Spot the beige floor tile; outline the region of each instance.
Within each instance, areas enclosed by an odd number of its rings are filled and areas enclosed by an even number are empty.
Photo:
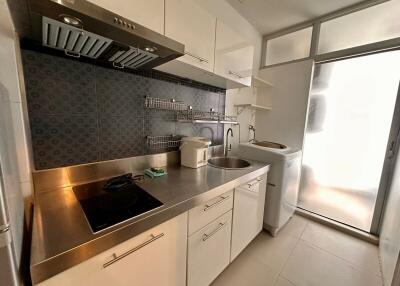
[[[372,244],[353,237],[339,231],[317,223],[309,223],[300,238],[316,246],[349,262],[359,269],[373,273],[377,275],[381,275],[378,254],[378,247]]]
[[[363,272],[355,268],[349,263],[329,253],[311,245],[304,241],[300,240],[288,260],[280,276],[282,276],[293,283],[297,286],[368,286],[382,286],[381,278],[367,272]]]
[[[294,286],[296,285],[292,283],[286,279],[280,276],[279,276],[277,280],[274,285],[275,286]]]
[[[302,217],[297,215],[294,215],[287,223],[278,233],[276,237],[278,237],[284,235],[289,235],[298,238],[300,237],[305,229],[306,226],[310,221],[305,218]]]
[[[255,260],[249,255],[242,253],[236,258],[233,262],[211,285],[216,286],[243,286],[247,285],[256,286],[272,286],[277,278],[279,273],[273,270],[267,266]]]
[[[275,237],[270,236],[270,234],[263,230],[244,251],[244,254],[249,255],[254,259],[264,264],[270,268],[276,271],[281,271],[283,267],[289,256],[295,247],[297,243],[298,239],[285,233],[280,233]]]

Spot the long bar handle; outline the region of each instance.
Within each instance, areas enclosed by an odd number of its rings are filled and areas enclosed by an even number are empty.
[[[249,183],[247,184],[249,188],[255,185],[261,181],[262,180],[258,178],[255,182],[251,183]]]
[[[206,211],[218,205],[230,197],[230,195],[228,195],[224,197],[224,196],[219,197],[222,198],[214,203],[210,204],[206,204],[204,209],[202,210],[205,211]]]
[[[189,52],[185,51],[184,53],[187,55],[192,57],[200,61],[200,62],[204,62],[208,63],[208,60],[199,56],[193,54]]]
[[[226,225],[226,222],[222,223],[219,223],[218,227],[208,234],[203,234],[202,240],[205,241],[212,237],[215,234],[220,230]]]
[[[233,75],[239,78],[240,79],[244,78],[245,77],[239,74],[229,70],[228,73],[231,75]]]
[[[111,260],[103,264],[103,268],[105,268],[120,260],[133,253],[151,243],[155,241],[164,236],[164,233],[160,233],[159,235],[155,236],[152,234],[150,239],[139,245],[133,248],[118,256],[114,253],[113,255],[115,257]]]

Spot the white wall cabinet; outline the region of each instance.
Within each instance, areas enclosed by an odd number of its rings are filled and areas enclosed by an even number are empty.
[[[243,37],[221,21],[219,19],[217,22],[216,34],[215,63],[214,73],[237,82],[239,82],[250,87],[252,73],[254,50],[254,46],[249,44],[249,42]]]
[[[90,2],[128,19],[143,26],[164,35],[164,0],[116,0],[111,1],[109,0],[87,0]]]
[[[165,0],[165,35],[185,45],[185,51],[186,55],[182,56],[178,60],[208,71],[213,71],[214,67],[215,30],[216,21],[216,17],[211,14],[193,0]]]
[[[113,285],[120,286],[129,285],[152,286],[156,285],[167,286],[182,286],[186,285],[186,264],[187,242],[187,212],[174,218],[104,252],[41,283],[39,285],[45,286],[88,285],[105,286]],[[121,256],[121,259],[115,259]]]
[[[229,211],[189,237],[188,242],[188,269],[187,286],[204,286],[208,285],[229,265],[230,255],[230,250],[232,215],[232,211]]]

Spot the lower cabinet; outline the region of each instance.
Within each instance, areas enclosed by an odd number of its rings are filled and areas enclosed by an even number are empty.
[[[266,190],[266,177],[265,175],[236,188],[235,189],[235,197],[233,210],[232,239],[231,261],[233,261],[245,248],[259,233],[262,230]]]
[[[40,285],[55,285],[59,286],[70,285],[123,286],[127,285],[150,286],[158,285],[165,286],[183,286],[186,284],[187,218],[187,212],[176,217],[108,250],[39,284]]]
[[[205,286],[210,284],[228,265],[230,261],[231,241],[232,212],[231,210],[213,221],[203,228],[191,235],[188,240],[187,286]]]

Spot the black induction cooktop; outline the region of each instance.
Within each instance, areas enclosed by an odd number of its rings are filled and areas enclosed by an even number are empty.
[[[137,185],[132,177],[132,174],[126,174],[121,176],[113,178],[109,180],[90,183],[73,187],[74,194],[80,203],[93,232],[97,232],[113,225],[147,212],[163,205],[161,202],[152,196]]]

